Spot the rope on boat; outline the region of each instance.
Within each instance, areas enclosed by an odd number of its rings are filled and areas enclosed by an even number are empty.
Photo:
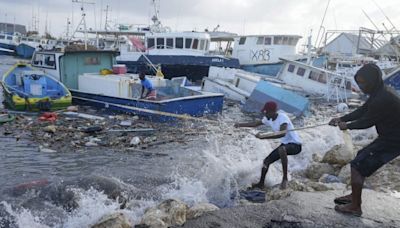
[[[87,98],[75,97],[74,98],[76,99],[93,102],[100,103],[104,104],[106,108],[107,107],[111,105],[117,107],[126,109],[138,112],[144,112],[146,113],[158,115],[171,117],[188,120],[199,121],[203,122],[216,124],[218,121],[200,118],[182,114],[171,113],[167,112],[160,111],[147,109],[145,108],[141,108],[124,105],[116,104],[111,104],[107,102],[100,101]]]

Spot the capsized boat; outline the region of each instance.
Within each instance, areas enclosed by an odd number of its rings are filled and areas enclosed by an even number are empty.
[[[12,109],[22,111],[43,111],[63,109],[71,104],[72,98],[71,94],[67,88],[62,83],[47,75],[44,72],[37,70],[28,64],[22,63],[16,63],[3,77],[1,83],[3,88],[6,106]]]

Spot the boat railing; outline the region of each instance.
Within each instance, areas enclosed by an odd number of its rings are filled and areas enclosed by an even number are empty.
[[[347,95],[346,80],[344,75],[338,75],[330,73],[326,73],[328,74],[327,91],[326,98],[328,102],[332,99],[335,99],[337,103],[342,102],[348,103],[347,102]]]

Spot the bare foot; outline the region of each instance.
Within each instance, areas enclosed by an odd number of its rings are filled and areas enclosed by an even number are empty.
[[[288,180],[282,180],[280,187],[281,190],[283,190],[287,188],[287,184]]]
[[[358,206],[356,206],[350,203],[351,204],[340,205],[336,205],[335,207],[335,211],[337,211],[337,212],[349,215],[351,215],[359,217],[362,215],[362,211],[360,207]]]

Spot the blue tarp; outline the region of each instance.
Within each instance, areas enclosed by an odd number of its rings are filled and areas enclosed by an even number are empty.
[[[267,101],[274,101],[278,104],[278,108],[288,113],[291,113],[297,116],[304,114],[308,110],[309,103],[308,99],[291,91],[282,88],[278,86],[272,84],[266,81],[260,81],[255,88],[246,102],[242,109],[245,112],[260,112],[262,108]]]

